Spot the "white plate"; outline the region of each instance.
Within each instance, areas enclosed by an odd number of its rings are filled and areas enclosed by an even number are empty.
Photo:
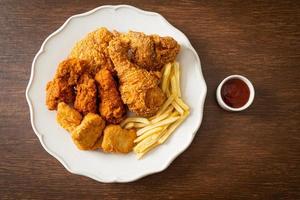
[[[70,17],[58,30],[53,33],[45,40],[33,61],[30,80],[26,92],[26,97],[30,108],[31,122],[33,129],[46,151],[60,161],[66,169],[72,173],[83,175],[101,182],[128,182],[133,181],[150,174],[162,171],[168,167],[172,161],[190,145],[202,121],[204,103],[207,89],[201,70],[200,60],[196,52],[185,35],[166,21],[162,16],[156,13],[144,11],[128,5],[120,5],[118,6],[102,6],[88,12]],[[66,58],[75,42],[90,32],[102,26],[106,27],[110,30],[117,30],[123,32],[130,30],[145,32],[147,34],[158,34],[164,36],[171,36],[179,42],[182,48],[177,58],[181,66],[182,74],[182,86],[183,98],[191,109],[191,114],[186,120],[175,132],[167,142],[148,154],[142,160],[137,160],[133,153],[126,155],[108,154],[98,151],[81,151],[76,148],[67,132],[58,125],[56,121],[56,112],[48,111],[45,105],[45,87],[47,82],[53,78],[56,69],[59,62]]]

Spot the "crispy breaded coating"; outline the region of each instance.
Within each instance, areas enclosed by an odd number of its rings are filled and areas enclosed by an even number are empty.
[[[98,90],[100,99],[99,110],[100,113],[103,118],[110,123],[115,124],[117,124],[121,122],[124,117],[126,111],[119,92],[117,86],[117,85],[110,71],[109,71],[105,69],[102,69],[96,74],[95,79],[98,84]]]
[[[73,131],[81,122],[82,121],[82,117],[80,113],[65,103],[64,102],[60,102],[57,107],[57,114],[56,119],[60,126],[67,130],[69,132]]]
[[[114,72],[114,68],[112,63],[109,57],[107,48],[111,39],[115,36],[112,33],[105,28],[101,28],[90,33],[84,38],[78,42],[76,44],[71,51],[70,55],[68,56],[71,58],[78,58],[87,61],[91,67],[91,72],[95,75],[99,70],[104,68],[110,70],[108,71]]]
[[[102,132],[105,126],[105,122],[99,115],[92,113],[88,113],[83,119],[80,125],[75,128],[71,133],[72,138],[77,147],[82,150],[91,150],[95,149],[95,147],[102,134]]]
[[[129,41],[129,45],[130,47],[128,51],[128,56],[129,60],[138,66],[148,70],[160,71],[164,65],[170,62],[174,61],[180,49],[180,45],[171,37],[161,37],[157,35],[147,35],[141,32],[130,31],[125,34],[120,34],[121,38]]]
[[[67,59],[61,62],[58,67],[55,76],[55,78],[58,78],[66,80],[69,86],[73,86],[77,84],[81,75],[87,72],[89,72],[89,66],[87,62],[74,58],[70,58],[72,59]]]
[[[135,129],[131,129],[129,130],[120,128],[122,127],[118,125],[108,125],[104,130],[104,134],[103,138],[102,147],[103,151],[108,152],[127,153],[131,151],[132,151],[134,145],[134,141],[136,137],[136,133]]]
[[[101,144],[102,146],[103,137],[103,133],[97,140],[95,144],[94,145],[91,150],[93,150],[102,149]]]
[[[160,80],[156,74],[148,71],[147,70],[136,65],[129,60],[128,61],[127,53],[129,48],[130,40],[119,38],[115,38],[110,42],[109,49],[109,53],[112,60],[115,66],[120,83],[120,88],[121,97],[123,101],[128,107],[130,111],[134,112],[138,115],[143,116],[151,116],[155,114],[159,109],[165,100],[166,98],[163,92],[159,87]]]
[[[97,112],[97,90],[96,85],[94,79],[90,78],[88,74],[83,74],[80,78],[79,82],[76,88],[77,93],[76,98],[74,104],[74,108],[81,113],[85,114],[84,115],[90,112],[95,113]]]
[[[53,80],[48,82],[46,88],[46,104],[49,110],[56,110],[59,102],[64,102],[68,104],[73,103],[75,99],[75,94],[73,90],[73,88],[68,85],[66,80],[58,78],[57,79],[53,79]]]
[[[61,62],[58,67],[55,76],[53,80],[49,82],[48,83],[46,87],[46,104],[49,110],[53,110],[57,109],[57,106],[59,102],[64,102],[68,104],[70,104],[74,102],[75,98],[74,86],[76,85],[80,77],[84,72],[88,70],[88,66],[86,62],[74,58],[72,59],[67,59]]]

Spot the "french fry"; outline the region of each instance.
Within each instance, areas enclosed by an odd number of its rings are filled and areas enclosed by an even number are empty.
[[[172,65],[170,64],[172,63],[169,63],[165,65],[165,68],[163,73],[162,82],[162,87],[161,87],[164,93],[165,91],[166,93],[166,89],[169,84],[167,83],[169,83],[169,79]]]
[[[181,100],[183,99],[176,97],[178,98],[175,98],[176,103],[183,109],[186,111],[190,110],[189,109],[189,107]]]
[[[147,126],[147,124],[141,123],[134,123],[134,128],[138,128],[136,129],[142,128],[146,126]]]
[[[168,98],[169,97],[171,96],[171,91],[170,93],[169,87],[167,87],[166,92],[165,92]]]
[[[157,142],[153,144],[146,149],[145,148],[144,152],[140,153],[137,153],[137,159],[141,159],[144,155],[159,145],[159,143]]]
[[[137,117],[129,117],[127,118],[123,121],[121,122],[120,126],[123,127],[128,123],[131,122],[135,122],[147,124],[150,124],[150,122],[147,118]]]
[[[172,76],[171,79],[171,94],[173,94],[176,98],[178,95],[176,80],[175,76]]]
[[[166,128],[162,126],[159,127],[157,127],[150,130],[146,132],[134,140],[134,143],[137,143],[149,136],[151,136],[153,134],[163,130],[164,129]]]
[[[158,123],[147,126],[137,131],[137,136],[139,136],[146,132],[147,131],[151,130],[152,129],[157,127],[162,126],[173,123],[174,122],[181,117],[177,116],[170,116],[170,117],[159,122]]]
[[[156,116],[158,116],[163,113],[172,102],[174,100],[174,96],[172,94],[165,102],[162,106],[161,109],[157,112]]]
[[[165,142],[173,132],[186,118],[189,114],[189,112],[186,113],[178,120],[173,124],[171,125],[170,126],[165,133],[159,140],[158,143],[161,144]]]
[[[176,101],[173,101],[172,104],[176,110],[181,114],[179,115],[183,115],[184,114],[184,110],[178,105]]]
[[[151,122],[153,124],[158,122],[168,117],[172,111],[173,110],[173,106],[169,106],[166,110],[165,112],[158,116],[156,114],[155,118],[152,119]]]
[[[158,133],[153,135],[146,138],[135,146],[134,149],[135,152],[140,153],[144,151],[146,149],[153,144],[158,141],[159,137]]]
[[[124,127],[126,129],[130,129],[134,127],[134,123],[132,122],[127,123]]]
[[[181,97],[180,81],[180,73],[179,64],[180,63],[176,62],[174,64],[174,70],[175,74],[176,82],[177,93],[178,97]]]
[[[172,106],[174,106],[174,108],[181,114],[179,115],[183,115],[184,111],[178,104],[176,101],[174,101],[172,102]]]

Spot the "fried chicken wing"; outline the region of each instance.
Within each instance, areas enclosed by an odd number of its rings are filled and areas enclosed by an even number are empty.
[[[115,36],[112,33],[105,28],[101,28],[90,33],[84,38],[78,42],[76,44],[73,48],[69,56],[71,58],[78,58],[87,61],[91,67],[91,70],[94,75],[101,69],[103,68],[107,69],[112,72],[114,72],[114,68],[112,63],[108,55],[108,51],[107,48],[111,39]]]
[[[99,111],[102,117],[107,121],[113,124],[117,124],[120,123],[123,118],[124,118],[125,112],[124,104],[123,103],[115,81],[110,71],[109,71],[105,69],[102,69],[96,74],[95,79],[98,84],[99,97],[100,97]]]
[[[132,151],[134,145],[134,141],[136,137],[136,131],[133,129],[128,130],[126,129],[122,129],[121,126],[117,125],[109,125],[104,129],[104,133],[102,145],[102,149],[106,152],[129,153],[128,152]]]
[[[144,116],[151,116],[155,114],[163,103],[166,97],[162,91],[158,86],[160,81],[155,73],[149,72],[145,69],[141,68],[130,61],[127,56],[128,51],[130,48],[130,41],[126,39],[119,38],[115,38],[110,42],[109,49],[109,54],[115,66],[116,71],[120,82],[120,86],[119,88],[123,102],[127,105],[130,111],[134,112],[139,115]]]
[[[102,134],[102,132],[105,127],[105,122],[99,115],[92,113],[88,113],[83,119],[80,125],[75,128],[71,133],[72,138],[77,147],[82,150],[92,150],[98,147],[99,146],[98,142]]]
[[[141,32],[136,32],[130,31],[126,34],[121,34],[120,37],[129,41],[129,45],[130,47],[128,51],[128,56],[131,61],[140,67],[149,70],[160,71],[163,66],[169,62],[174,61],[180,49],[180,45],[171,37],[161,37],[157,35],[147,35]]]
[[[55,76],[55,78],[63,79],[67,81],[68,86],[72,86],[76,85],[81,75],[86,72],[88,73],[89,71],[89,67],[88,63],[83,60],[81,60],[74,58],[70,58],[72,59],[67,59],[61,62],[58,67]]]
[[[53,80],[47,83],[46,90],[46,104],[49,110],[56,110],[59,102],[64,102],[68,104],[73,103],[75,99],[75,94],[71,86],[70,88],[69,86],[65,80],[61,79],[53,79]]]
[[[57,114],[56,118],[58,123],[61,124],[59,125],[68,131],[68,132],[72,132],[81,122],[82,121],[82,117],[80,113],[65,103],[64,102],[60,102],[57,107]]]
[[[80,78],[79,83],[76,88],[77,93],[76,98],[74,104],[74,108],[80,112],[84,114],[86,114],[90,112],[95,113],[97,112],[97,90],[96,85],[94,79],[90,78],[88,74],[83,74]]]
[[[46,89],[46,104],[49,110],[53,110],[57,109],[57,106],[59,102],[64,102],[68,104],[70,104],[74,102],[75,98],[75,93],[73,88],[77,83],[80,77],[88,68],[88,66],[86,62],[76,59],[66,59],[60,63],[56,72],[54,79],[47,84]]]

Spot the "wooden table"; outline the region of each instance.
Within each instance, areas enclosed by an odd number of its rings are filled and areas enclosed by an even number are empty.
[[[25,90],[30,74],[32,60],[46,37],[60,26],[69,16],[87,11],[103,4],[118,4],[122,1],[48,1],[4,1],[0,2],[0,120],[0,199],[174,199],[300,199],[300,193],[300,38],[300,1],[240,1],[127,1],[126,3],[136,6],[142,9],[154,11],[162,14],[174,25],[186,34],[200,56],[204,76],[208,86],[203,122],[191,146],[180,156],[164,172],[146,177],[133,183],[123,184],[103,184],[82,176],[74,175],[66,171],[62,165],[42,148],[30,125],[29,111],[25,98]],[[230,113],[220,109],[215,100],[215,90],[219,82],[229,74],[241,74],[247,76],[254,84],[257,93],[254,102],[250,109],[240,113]]]

